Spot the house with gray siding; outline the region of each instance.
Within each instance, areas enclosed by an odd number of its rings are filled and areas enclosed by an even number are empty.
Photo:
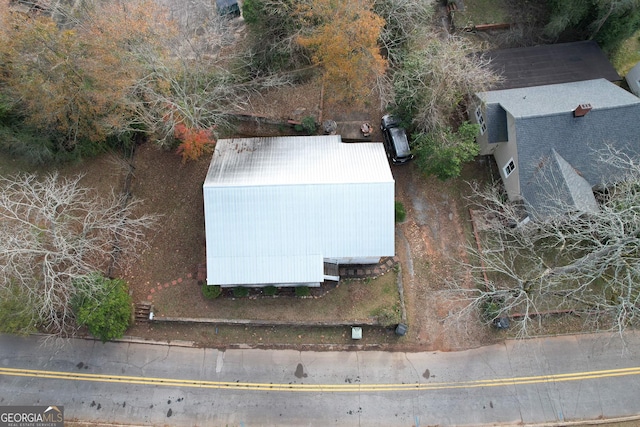
[[[617,172],[612,165],[599,161],[598,151],[609,145],[633,155],[640,155],[640,98],[605,79],[589,80],[531,87],[497,90],[478,93],[476,103],[470,112],[470,118],[482,127],[477,139],[482,154],[494,156],[510,201],[523,201],[529,214],[535,217],[544,217],[568,206],[574,209],[587,211],[597,209],[593,189],[615,182]]]

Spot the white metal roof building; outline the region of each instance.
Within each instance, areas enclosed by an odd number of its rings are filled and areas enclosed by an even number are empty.
[[[340,136],[314,136],[310,137],[283,137],[219,140],[203,187],[205,217],[208,284],[226,286],[274,286],[317,285],[324,280],[324,261],[347,263],[377,263],[380,257],[394,255],[394,182],[382,143],[342,143]]]

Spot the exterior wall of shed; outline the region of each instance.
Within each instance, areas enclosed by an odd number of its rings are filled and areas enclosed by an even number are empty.
[[[207,252],[207,283],[218,285],[254,285],[315,283],[323,280],[323,262],[324,258],[345,259],[363,258],[372,259],[394,255],[394,181],[378,183],[365,183],[239,187],[204,187]],[[301,257],[297,264],[296,257]]]

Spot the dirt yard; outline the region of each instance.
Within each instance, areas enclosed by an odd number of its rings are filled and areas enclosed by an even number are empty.
[[[158,317],[187,317],[272,319],[294,321],[297,315],[307,321],[310,316],[315,320],[358,319],[367,318],[385,308],[397,310],[397,293],[390,300],[383,296],[378,306],[371,305],[369,286],[395,286],[394,273],[370,283],[358,282],[346,283],[323,298],[334,306],[328,308],[311,300],[291,298],[279,300],[205,300],[196,282],[197,266],[205,262],[205,246],[202,201],[202,186],[210,160],[210,155],[196,162],[182,163],[180,157],[147,143],[139,147],[135,155],[132,188],[134,196],[144,200],[144,210],[163,214],[157,226],[150,234],[149,246],[138,260],[128,263],[122,274],[130,284],[135,302],[153,302]],[[501,338],[495,332],[479,326],[476,322],[460,325],[445,321],[451,310],[455,309],[446,290],[446,280],[461,280],[456,259],[465,259],[464,247],[471,238],[469,215],[462,198],[467,186],[460,180],[444,182],[422,176],[413,164],[391,167],[396,183],[396,199],[402,202],[407,212],[407,219],[396,227],[396,253],[400,259],[409,330],[405,337],[397,338],[392,329],[370,328],[361,344],[415,350],[456,350],[480,346]],[[147,338],[196,341],[202,345],[225,346],[230,344],[303,346],[316,344],[348,346],[352,344],[348,331],[343,328],[261,328],[165,325],[135,325],[128,334]],[[254,113],[285,120],[299,114],[340,118],[350,113],[344,105],[320,101],[320,87],[315,81],[292,90],[265,94],[253,102]],[[367,108],[358,114],[377,124],[373,140],[382,140],[377,126],[381,114],[374,99],[366,101]],[[465,170],[465,179],[483,178],[488,170],[478,162]]]
[[[467,281],[458,262],[466,260],[465,246],[473,240],[469,214],[463,197],[467,189],[463,179],[484,179],[488,171],[481,162],[467,166],[462,179],[443,182],[433,177],[425,178],[414,166],[392,168],[396,183],[396,198],[403,203],[407,211],[407,220],[396,227],[396,251],[402,262],[408,314],[417,345],[428,349],[455,350],[479,346],[498,338],[496,334],[473,321],[461,325],[447,319],[450,313],[456,310],[447,286],[448,281]]]

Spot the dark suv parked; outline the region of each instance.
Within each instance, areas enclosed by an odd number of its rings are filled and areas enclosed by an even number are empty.
[[[391,160],[393,164],[403,164],[408,162],[414,158],[414,154],[411,154],[408,140],[406,132],[404,128],[399,127],[399,121],[389,114],[382,117],[381,124],[381,128],[383,136],[385,148],[388,156]]]
[[[219,16],[223,16],[231,18],[238,17],[241,15],[240,7],[239,6],[237,0],[216,0],[216,5]]]

